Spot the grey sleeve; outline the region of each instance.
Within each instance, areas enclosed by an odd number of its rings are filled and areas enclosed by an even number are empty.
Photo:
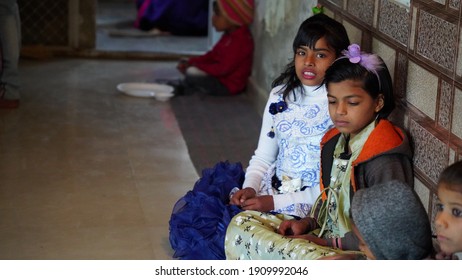
[[[411,187],[413,187],[414,181],[413,169],[411,160],[403,155],[393,154],[381,156],[367,163],[364,174],[364,180],[363,184],[368,187],[394,180],[396,180],[407,183]]]

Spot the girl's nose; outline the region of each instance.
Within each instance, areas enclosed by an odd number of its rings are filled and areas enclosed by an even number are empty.
[[[313,66],[314,64],[314,57],[311,55],[307,55],[304,61],[304,65],[307,66]]]

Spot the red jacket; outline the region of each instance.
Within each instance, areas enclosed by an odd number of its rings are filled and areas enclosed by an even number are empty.
[[[210,51],[203,55],[198,57],[189,58],[189,64],[196,67],[212,76],[216,77],[229,91],[233,95],[240,93],[246,88],[248,79],[251,74],[253,56],[254,44],[253,38],[248,26],[243,26],[230,33],[224,33],[220,39]]]

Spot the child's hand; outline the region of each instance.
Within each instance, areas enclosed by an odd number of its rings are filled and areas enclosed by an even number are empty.
[[[246,188],[238,191],[232,196],[230,200],[230,204],[240,206],[248,199],[256,197],[256,191],[252,188]]]
[[[177,65],[177,69],[182,73],[185,74],[187,69],[189,66],[188,60],[183,58],[181,59],[180,60]]]
[[[243,210],[254,210],[262,212],[266,212],[270,211],[274,209],[274,201],[272,196],[270,195],[262,195],[264,196],[259,196],[252,198],[244,200],[240,205]]]
[[[304,218],[300,220],[286,220],[281,223],[278,229],[278,233],[282,235],[289,236],[298,236],[306,233],[310,231],[316,229],[311,227],[311,225],[316,223],[313,218],[307,217]]]
[[[311,234],[305,234],[301,235],[297,235],[291,236],[293,238],[304,239],[325,247],[328,246],[327,240],[324,239]]]

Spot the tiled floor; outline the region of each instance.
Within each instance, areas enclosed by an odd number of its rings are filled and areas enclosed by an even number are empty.
[[[261,120],[246,97],[205,99],[192,96],[178,97],[175,103],[126,96],[116,90],[117,84],[124,82],[151,82],[157,79],[179,79],[179,73],[175,68],[177,61],[88,59],[43,58],[38,60],[21,60],[20,67],[22,86],[20,108],[12,110],[0,109],[0,259],[171,259],[172,253],[168,239],[168,222],[173,205],[197,180],[201,169],[221,160],[241,161],[245,167],[256,144]],[[188,41],[181,37],[157,39],[153,53],[165,50],[179,54],[186,50],[201,46],[203,39]],[[105,43],[113,48],[99,51],[112,53],[117,51],[132,52],[143,50],[147,40],[107,37]],[[194,109],[195,117],[190,117],[184,107],[190,104]],[[111,14],[99,19],[111,21]],[[183,135],[179,123],[180,119],[184,131],[189,131]]]
[[[22,61],[20,65],[23,83],[21,104],[19,109],[0,111],[0,259],[170,259],[172,254],[168,240],[168,221],[173,203],[191,187],[198,176],[191,161],[183,138],[169,102],[159,102],[152,99],[129,97],[116,91],[116,85],[121,82],[150,80],[154,77],[170,77],[176,75],[173,62],[143,62],[99,60],[56,60]]]

